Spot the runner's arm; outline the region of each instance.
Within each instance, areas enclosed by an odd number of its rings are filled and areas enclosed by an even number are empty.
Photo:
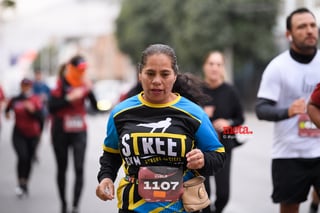
[[[91,90],[88,95],[89,100],[92,107],[95,111],[99,111],[97,104],[97,101],[95,96],[93,92]]]
[[[198,171],[201,175],[208,176],[216,174],[216,173],[222,169],[225,161],[226,156],[225,152],[221,152],[213,151],[211,152],[205,152],[203,153],[204,155],[205,164],[203,168],[199,169]]]
[[[120,154],[116,154],[104,151],[102,156],[100,158],[100,170],[98,173],[98,174],[97,178],[99,182],[103,180],[105,178],[111,178],[114,182],[117,176],[117,173],[122,163],[122,160]]]
[[[273,121],[279,121],[290,118],[289,117],[288,112],[288,108],[282,109],[284,108],[279,108],[276,106],[276,102],[272,100],[262,98],[258,98],[256,102],[255,110],[257,115],[258,119],[262,120]]]
[[[316,105],[311,102],[310,101],[307,105],[307,112],[309,116],[312,121],[317,127],[318,128],[320,128],[320,108]]]

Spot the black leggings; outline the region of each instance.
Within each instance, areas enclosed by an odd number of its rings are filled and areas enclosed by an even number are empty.
[[[57,167],[57,181],[60,199],[63,206],[67,206],[66,195],[66,174],[68,163],[68,156],[69,148],[72,148],[73,153],[73,157],[75,176],[74,174],[75,179],[73,195],[73,205],[74,207],[78,206],[84,182],[84,165],[87,136],[87,132],[86,131],[74,133],[66,133],[61,130],[61,126],[57,127],[52,127],[52,139],[54,151],[56,159]]]
[[[214,203],[215,211],[212,212],[218,213],[221,213],[227,204],[229,200],[230,190],[230,170],[231,164],[232,152],[226,152],[226,160],[223,169],[218,172],[214,177],[215,178],[216,194],[216,199]],[[209,196],[210,196],[211,192],[210,183],[210,177],[206,177],[205,186]],[[207,213],[211,212],[210,210],[210,206],[202,210],[203,213]]]
[[[17,161],[17,175],[18,179],[23,179],[26,181],[29,179],[32,167],[32,162],[34,155],[36,147],[36,145],[38,141],[38,137],[29,138],[24,136],[15,128],[14,128],[12,137],[13,145],[15,151],[17,155],[18,160]]]

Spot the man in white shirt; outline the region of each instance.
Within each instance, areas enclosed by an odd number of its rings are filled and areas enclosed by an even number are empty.
[[[290,49],[282,53],[273,59],[268,65],[264,71],[257,96],[256,111],[257,117],[262,120],[266,120],[275,122],[274,131],[274,138],[272,150],[272,173],[273,189],[272,198],[274,203],[280,203],[280,213],[298,213],[300,203],[306,200],[310,189],[313,185],[319,196],[320,190],[320,132],[310,125],[310,120],[306,112],[306,104],[310,97],[311,93],[320,79],[320,55],[317,48],[318,38],[318,29],[314,14],[306,8],[299,8],[291,13],[287,18],[287,28],[286,35],[290,43]]]

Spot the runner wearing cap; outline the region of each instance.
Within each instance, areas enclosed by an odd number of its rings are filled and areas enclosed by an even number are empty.
[[[61,205],[61,212],[63,213],[67,212],[66,183],[66,174],[68,162],[68,153],[69,149],[72,149],[73,153],[75,177],[72,206],[72,213],[77,213],[79,210],[79,202],[84,182],[84,167],[85,153],[87,141],[87,126],[85,117],[86,113],[85,100],[89,99],[93,109],[98,110],[96,99],[91,90],[91,82],[85,79],[85,72],[87,68],[87,63],[83,57],[79,55],[75,55],[65,66],[65,70],[62,73],[57,82],[56,88],[52,90],[49,100],[49,109],[52,119],[52,125],[51,132],[52,142],[57,164],[57,181]]]

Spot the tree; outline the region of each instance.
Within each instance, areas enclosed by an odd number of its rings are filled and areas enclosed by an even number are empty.
[[[13,0],[0,0],[0,25],[1,23],[3,20],[2,20],[4,17],[4,11],[8,9],[14,9],[16,6],[16,2]]]
[[[162,21],[167,19],[163,5],[160,0],[150,1],[141,0],[129,1],[124,0],[123,3],[122,9],[119,17],[116,22],[116,29],[117,27],[116,35],[120,49],[123,52],[129,55],[129,56],[134,62],[138,62],[142,50],[148,45],[152,43],[168,43],[170,35],[169,30],[166,25],[166,23]],[[161,4],[161,7],[158,5]]]
[[[0,0],[1,7],[5,8],[14,7],[15,7],[16,3],[15,1],[11,0],[2,0],[1,2]]]
[[[118,45],[121,51],[128,54],[135,64],[138,62],[142,50],[152,43],[164,43],[168,44],[174,48],[178,57],[180,67],[182,71],[191,72],[201,75],[201,67],[203,60],[204,54],[211,50],[216,49],[223,51],[227,49],[231,49],[234,57],[234,62],[233,71],[237,85],[240,89],[249,91],[251,96],[256,95],[254,89],[246,87],[253,84],[247,81],[257,81],[260,77],[262,71],[261,67],[263,66],[274,56],[276,49],[273,38],[273,27],[275,23],[277,15],[278,1],[270,0],[200,0],[155,0],[151,1],[139,0],[123,0],[121,12],[116,22],[116,36],[118,40]]]

